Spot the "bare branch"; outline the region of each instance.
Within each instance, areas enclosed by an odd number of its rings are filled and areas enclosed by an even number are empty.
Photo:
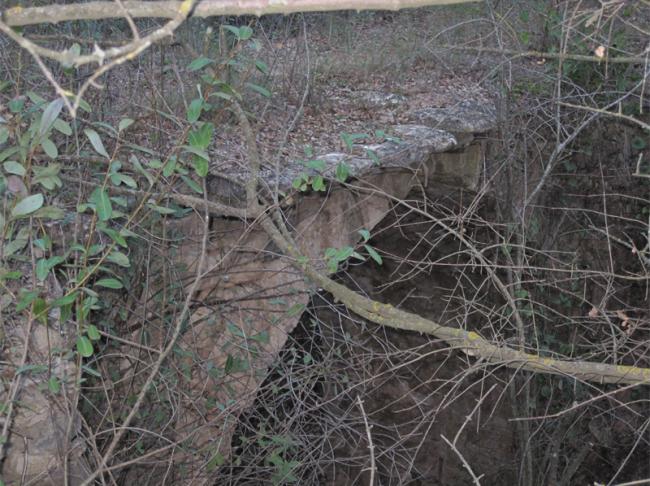
[[[441,49],[445,49],[476,52],[479,54],[484,53],[489,53],[506,55],[515,58],[529,57],[534,58],[577,61],[616,64],[635,64],[645,62],[646,58],[642,56],[630,56],[602,57],[561,52],[547,52],[530,50],[528,51],[520,51],[512,49],[500,48],[494,48],[478,46],[477,47],[469,46],[443,45],[434,47]]]
[[[368,484],[370,486],[374,486],[374,480],[376,469],[375,457],[373,439],[372,441],[371,427],[368,421],[367,415],[363,406],[363,402],[358,394],[357,397],[357,402],[362,414],[368,440],[368,446],[370,457],[370,476]]]
[[[286,14],[300,12],[308,12],[342,10],[395,10],[436,5],[444,5],[476,2],[481,0],[366,0],[362,2],[351,0],[290,0],[284,1],[262,0],[251,0],[244,2],[237,0],[205,0],[198,5],[191,15],[198,17],[205,17],[227,15],[245,15]],[[132,18],[174,18],[182,3],[181,1],[123,1],[124,9],[115,7],[115,3],[110,1],[94,1],[94,2],[26,8],[14,7],[1,12],[2,21],[11,26],[20,26],[76,20],[95,20],[124,17],[125,12]]]

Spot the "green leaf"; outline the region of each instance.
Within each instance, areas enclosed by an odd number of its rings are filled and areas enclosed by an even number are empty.
[[[514,292],[514,296],[519,299],[525,299],[529,297],[529,293],[527,290],[523,289],[519,289]]]
[[[175,214],[176,210],[171,208],[163,207],[153,204],[150,203],[146,205],[151,209],[159,213],[164,215]]]
[[[344,132],[340,135],[348,150],[352,150],[355,141],[364,139],[369,137],[369,135],[364,133],[349,134],[349,133]]]
[[[49,177],[41,177],[37,180],[35,177],[34,182],[42,185],[45,189],[49,190],[53,190],[58,187],[62,187],[62,183],[61,179],[57,176],[53,176]]]
[[[325,161],[321,160],[311,160],[306,163],[307,167],[315,170],[321,172],[325,170],[327,166]]]
[[[233,97],[232,95],[221,91],[217,91],[217,92],[212,93],[208,96],[211,97],[213,97],[212,96],[224,99],[228,101],[230,101],[234,98]]]
[[[259,342],[264,344],[268,344],[270,341],[270,337],[269,332],[265,330],[266,331],[261,331],[261,332],[250,337],[251,340]]]
[[[94,125],[100,127],[104,128],[105,130],[109,132],[113,135],[117,136],[118,134],[117,130],[114,127],[107,123],[101,122],[95,122]]]
[[[23,226],[13,240],[9,241],[4,247],[4,257],[8,257],[21,250],[26,246],[30,236],[30,230],[28,226]]]
[[[35,175],[33,181],[36,183],[40,184],[48,190],[52,190],[58,187],[62,187],[62,182],[58,175],[60,173],[61,165],[57,163],[52,163],[45,167],[34,166],[33,169]]]
[[[13,98],[8,104],[9,110],[13,113],[17,113],[19,112],[23,109],[25,102],[24,98]]]
[[[121,132],[125,130],[134,123],[134,120],[129,118],[124,118],[119,122],[118,127],[118,131]]]
[[[226,460],[224,456],[219,452],[217,451],[206,464],[206,468],[208,472],[211,472],[225,464]]]
[[[15,161],[6,161],[3,165],[4,170],[9,174],[13,174],[22,177],[25,175],[26,171],[23,165]]]
[[[246,333],[235,324],[231,322],[227,322],[226,325],[228,331],[232,334],[237,337],[245,338],[246,337]]]
[[[380,160],[377,154],[374,150],[370,149],[366,149],[366,154],[376,165],[380,165]]]
[[[187,68],[190,72],[194,72],[202,69],[206,66],[214,62],[214,61],[206,57],[200,57],[196,59],[195,59],[189,64]]]
[[[9,157],[21,151],[19,147],[12,146],[0,152],[0,162],[7,160]]]
[[[36,105],[44,105],[46,102],[46,100],[38,94],[32,91],[29,91],[26,93],[30,100]]]
[[[239,28],[239,32],[238,34],[239,40],[243,41],[247,40],[251,38],[253,34],[253,29],[248,26],[243,26]]]
[[[208,174],[209,168],[209,162],[207,159],[200,156],[194,156],[192,162],[193,166],[197,175],[202,178]]]
[[[97,229],[110,237],[112,241],[125,248],[129,247],[126,241],[123,235],[122,235],[117,231],[112,228],[108,227],[105,223],[97,223]]]
[[[123,288],[123,284],[118,280],[114,278],[104,278],[106,279],[101,279],[96,282],[95,283],[96,286],[105,287],[105,288],[114,289],[121,289]]]
[[[214,132],[214,125],[211,123],[205,123],[197,130],[193,131],[189,133],[188,138],[189,143],[192,147],[205,150],[210,145]]]
[[[0,145],[5,144],[8,139],[9,135],[9,131],[7,127],[2,126],[1,128],[0,126]],[[2,122],[2,119],[0,114],[0,122]]]
[[[126,268],[130,267],[130,261],[127,255],[123,253],[116,250],[114,250],[107,256],[107,260],[118,265]]]
[[[63,306],[68,305],[74,302],[79,291],[75,291],[67,295],[65,295],[51,302],[51,307],[59,307]]]
[[[305,307],[305,305],[300,303],[297,303],[293,305],[287,310],[287,315],[288,317],[292,317],[296,316],[300,314],[304,311]]]
[[[129,159],[133,166],[136,171],[146,178],[150,186],[152,186],[155,180],[153,176],[144,168],[135,155],[131,155]]]
[[[16,370],[16,374],[31,373],[35,374],[40,373],[46,372],[48,368],[46,365],[34,364],[24,364],[26,365],[19,366]]]
[[[101,377],[101,373],[90,367],[85,365],[82,365],[81,367],[83,371],[84,371],[91,375],[99,378]]]
[[[51,158],[54,159],[59,156],[58,155],[58,150],[55,144],[48,138],[43,138],[40,144],[45,153]]]
[[[19,300],[16,307],[16,312],[20,312],[30,306],[32,302],[36,299],[38,295],[38,291],[30,291],[22,290],[20,293]]]
[[[86,331],[88,336],[91,340],[95,341],[100,340],[101,336],[97,327],[96,326],[91,324],[90,326],[89,324]]]
[[[228,25],[222,25],[222,28],[232,33],[235,37],[239,38],[239,29],[236,27]]]
[[[314,178],[312,182],[312,189],[316,191],[324,191],[327,189],[326,188],[323,177],[319,175],[315,177]]]
[[[16,204],[11,213],[11,218],[19,218],[30,214],[34,212],[39,209],[43,205],[44,199],[42,194],[36,194],[26,197]]]
[[[92,108],[89,103],[82,99],[80,99],[79,106],[81,109],[88,113],[90,113],[92,112]]]
[[[50,392],[54,394],[58,394],[61,388],[61,386],[59,381],[55,376],[51,376],[48,381],[48,388]]]
[[[82,291],[87,294],[90,298],[82,300],[82,312],[83,312],[81,321],[86,318],[90,310],[96,310],[100,308],[96,305],[99,295],[97,292],[86,287],[81,287]]]
[[[202,188],[197,182],[186,176],[182,175],[181,178],[185,183],[187,185],[195,192],[199,194],[203,194],[203,190]]]
[[[268,74],[269,70],[268,65],[264,62],[260,60],[256,60],[255,62],[255,66],[258,70],[264,74]]]
[[[255,84],[256,83],[247,82],[246,84],[249,88],[265,97],[271,97],[271,93],[269,90],[262,86]]]
[[[157,156],[155,152],[145,147],[136,144],[128,143],[124,143],[125,146],[140,151],[149,155],[153,157]]]
[[[202,110],[204,102],[201,98],[193,99],[187,109],[187,120],[191,123],[195,123],[200,117]]]
[[[342,248],[337,251],[335,257],[338,261],[342,262],[346,260],[351,256],[353,255],[354,251],[353,247],[347,246]]]
[[[36,268],[35,270],[36,276],[39,281],[44,281],[48,274],[49,274],[50,268],[48,264],[47,263],[47,259],[39,259],[36,263]]]
[[[128,203],[127,199],[125,197],[119,196],[112,196],[111,199],[114,204],[123,207],[127,207]],[[113,219],[117,218],[126,217],[127,215],[123,212],[118,209],[114,209],[113,215]]]
[[[47,133],[48,133],[55,121],[58,117],[64,105],[64,99],[58,98],[50,103],[44,110],[39,129],[39,136],[43,137]]]
[[[43,325],[47,325],[47,313],[49,309],[46,302],[43,298],[37,298],[34,302],[32,308],[33,314],[37,320],[43,324]]]
[[[348,150],[351,150],[353,147],[353,141],[349,134],[345,132],[344,132],[340,135],[342,139]]]
[[[137,183],[133,177],[125,174],[119,173],[115,173],[110,175],[110,179],[113,185],[118,186],[123,183],[127,186],[133,188],[137,188]]]
[[[292,183],[292,187],[295,189],[300,190],[303,184],[306,179],[306,175],[302,174],[294,179],[293,179]]]
[[[78,336],[76,342],[76,346],[77,350],[81,356],[87,358],[92,356],[94,352],[93,346],[90,340],[85,336]]]
[[[205,149],[200,147],[183,145],[182,148],[186,151],[206,160],[209,160],[209,156]]]
[[[64,135],[69,136],[71,136],[73,132],[71,127],[70,124],[60,119],[56,119],[53,124],[53,128]]]
[[[101,221],[105,221],[109,220],[112,216],[113,211],[110,199],[104,187],[97,187],[93,192],[90,197],[90,201],[95,205],[95,209],[100,220]]]
[[[65,211],[61,208],[53,206],[44,206],[38,210],[32,215],[37,218],[55,220],[59,220],[65,218]]]
[[[137,233],[136,233],[132,231],[127,228],[122,228],[119,232],[121,236],[125,237],[125,238],[129,237],[136,238],[138,237]]]
[[[337,166],[336,171],[336,177],[341,183],[346,182],[349,176],[350,170],[349,166],[344,162],[340,162]]]
[[[85,129],[84,132],[88,138],[96,152],[101,155],[108,159],[111,159],[106,151],[99,135],[95,130],[89,129]]]
[[[362,237],[365,243],[366,242],[370,239],[370,233],[369,231],[365,229],[362,229],[357,232],[362,236]]]
[[[4,269],[0,269],[0,281],[12,280],[16,280],[22,277],[22,272],[20,271],[5,271]]]
[[[243,41],[247,40],[251,38],[253,34],[253,29],[247,26],[237,27],[229,25],[223,25],[222,27],[226,30],[230,32],[236,37],[238,41]]]
[[[163,168],[162,175],[165,177],[169,177],[173,174],[175,169],[176,169],[177,163],[177,158],[173,156],[168,159],[168,160]]]
[[[375,249],[368,245],[364,245],[364,247],[370,256],[374,261],[380,265],[382,265],[383,261],[381,256],[379,255]]]
[[[60,255],[56,255],[52,257],[51,257],[46,260],[45,261],[45,265],[47,265],[48,269],[51,270],[58,265],[59,265],[65,261],[65,258]]]

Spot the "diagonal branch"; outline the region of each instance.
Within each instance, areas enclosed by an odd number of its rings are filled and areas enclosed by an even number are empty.
[[[316,285],[331,293],[351,310],[374,323],[397,329],[414,331],[435,336],[470,356],[481,358],[489,363],[503,365],[520,370],[561,375],[592,382],[622,384],[627,383],[650,384],[650,369],[633,366],[617,365],[585,361],[570,361],[536,355],[493,344],[475,332],[441,325],[433,321],[362,296],[322,274],[305,261],[295,245],[282,235],[267,215],[263,215],[260,220],[262,226],[272,239],[288,256],[292,257],[292,264],[298,268]]]

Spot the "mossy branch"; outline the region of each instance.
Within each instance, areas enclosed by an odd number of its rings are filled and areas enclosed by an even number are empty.
[[[294,266],[300,269],[313,283],[329,292],[352,311],[374,323],[396,329],[414,331],[435,336],[471,356],[480,358],[487,362],[521,370],[562,375],[590,382],[624,384],[650,384],[650,369],[633,366],[615,365],[585,361],[572,361],[540,356],[515,350],[508,347],[494,344],[475,332],[441,325],[433,321],[362,296],[319,272],[305,261],[295,245],[284,237],[269,218],[265,216],[260,220],[263,227],[276,244],[288,255],[292,258]]]

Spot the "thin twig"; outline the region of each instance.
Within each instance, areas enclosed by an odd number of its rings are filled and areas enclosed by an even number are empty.
[[[442,49],[478,52],[478,54],[485,53],[490,53],[506,55],[516,58],[526,57],[547,59],[580,61],[585,62],[620,64],[635,64],[644,62],[645,58],[642,53],[640,56],[597,57],[599,56],[574,54],[563,52],[557,53],[531,50],[527,51],[520,51],[512,49],[476,46],[439,45],[434,47]]]
[[[374,486],[374,479],[376,471],[376,467],[374,449],[374,445],[372,439],[371,428],[372,428],[368,421],[367,415],[363,406],[363,403],[359,395],[357,395],[357,402],[362,414],[365,426],[368,442],[368,448],[370,456],[370,471],[369,486]]]
[[[464,468],[465,468],[472,478],[473,481],[476,486],[480,486],[480,477],[476,476],[471,467],[464,457],[454,444],[451,443],[445,436],[441,434],[441,438],[447,443],[452,450],[458,457],[462,463]]]

